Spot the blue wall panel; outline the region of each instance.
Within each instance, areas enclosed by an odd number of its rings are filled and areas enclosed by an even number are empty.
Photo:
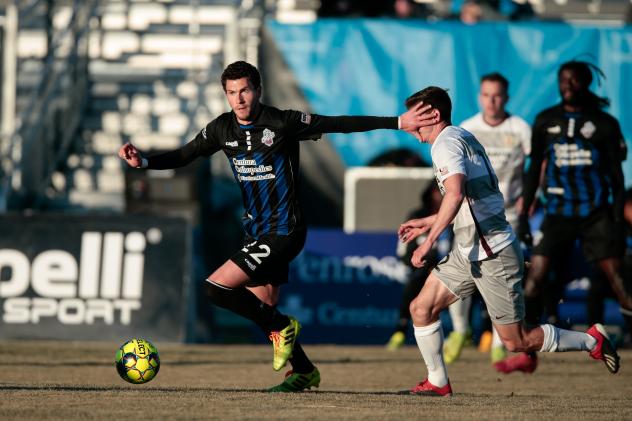
[[[531,122],[539,111],[559,101],[556,78],[557,69],[562,62],[579,57],[593,62],[602,68],[608,78],[599,84],[594,83],[593,88],[597,93],[610,97],[612,105],[608,111],[618,118],[629,145],[632,138],[632,94],[632,27],[618,28],[575,26],[559,23],[483,23],[470,26],[455,22],[402,21],[385,19],[346,20],[338,19],[322,19],[307,25],[285,25],[271,20],[267,24],[314,112],[327,115],[351,114],[370,115],[395,115],[404,111],[403,102],[407,96],[430,84],[448,88],[454,104],[453,119],[456,124],[478,111],[477,98],[479,77],[486,72],[499,71],[511,80],[509,110]],[[425,145],[420,145],[410,135],[388,131],[377,131],[366,133],[329,136],[344,161],[349,166],[364,165],[377,155],[392,148],[405,147],[415,150],[429,162],[429,148]],[[626,184],[632,185],[632,166],[629,159],[625,164]]]

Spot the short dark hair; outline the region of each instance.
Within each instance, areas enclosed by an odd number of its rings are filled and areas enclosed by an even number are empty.
[[[435,109],[436,109],[440,112],[441,120],[451,125],[451,116],[452,106],[451,101],[446,89],[434,86],[430,86],[408,97],[405,102],[406,108],[411,108],[420,102],[430,105]]]
[[[226,90],[226,80],[237,80],[245,77],[249,79],[255,89],[258,89],[261,85],[261,77],[257,68],[249,63],[242,61],[237,61],[232,63],[226,67],[221,76],[221,81],[223,89]]]
[[[509,88],[509,82],[503,75],[498,72],[492,72],[494,73],[489,73],[482,76],[480,80],[481,84],[486,81],[491,82],[495,82],[500,83],[503,87],[506,93],[508,92]]]

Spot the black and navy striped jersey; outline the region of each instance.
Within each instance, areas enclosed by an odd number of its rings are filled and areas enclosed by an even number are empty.
[[[546,162],[543,177],[546,202],[545,209],[547,214],[570,217],[574,216],[585,217],[595,209],[608,204],[610,195],[615,194],[614,188],[621,189],[622,177],[621,163],[625,158],[626,153],[625,142],[618,122],[614,117],[598,109],[576,113],[566,112],[561,104],[545,110],[536,117],[532,134],[531,166],[525,180],[525,192],[533,194],[539,183],[541,175],[540,170],[542,162]],[[525,204],[531,203],[532,198],[525,197]]]
[[[148,158],[148,168],[163,169],[186,165],[198,156],[209,156],[221,150],[227,156],[235,178],[239,184],[245,209],[243,223],[246,233],[255,238],[265,234],[285,235],[305,225],[297,198],[299,162],[299,140],[318,139],[322,133],[344,133],[382,129],[397,129],[398,123],[397,117],[363,117],[347,116],[329,117],[289,110],[282,110],[261,104],[258,113],[250,125],[245,126],[238,123],[233,112],[224,113],[210,123],[190,142],[179,149]]]

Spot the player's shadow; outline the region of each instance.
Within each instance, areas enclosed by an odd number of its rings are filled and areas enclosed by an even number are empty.
[[[141,393],[153,392],[210,392],[233,393],[262,393],[269,394],[266,389],[244,388],[224,388],[202,387],[157,387],[147,386],[140,388],[136,385],[106,386],[78,386],[45,384],[43,385],[0,385],[0,391],[43,391],[80,392],[100,392],[133,391]],[[317,394],[322,395],[331,393],[353,395],[396,395],[400,392],[394,391],[371,391],[363,392],[359,391],[337,390],[329,391],[314,391],[302,392],[302,394]]]
[[[245,364],[269,364],[269,358],[249,358],[251,359],[229,360],[210,359],[188,360],[162,360],[162,365],[177,366],[202,365],[238,365],[242,366]],[[358,359],[346,357],[341,358],[319,359],[314,359],[314,363],[319,365],[332,364],[381,364],[391,362],[396,362],[400,363],[409,361],[414,363],[420,360],[417,358],[391,358]],[[95,360],[90,361],[60,361],[50,362],[28,361],[28,366],[49,367],[56,367],[71,366],[75,367],[86,366],[94,367],[99,366],[111,366],[115,364],[111,361]],[[15,362],[0,362],[0,366],[14,366]]]
[[[120,391],[144,393],[143,394],[154,392],[208,392],[231,393],[260,393],[270,395],[284,396],[290,394],[284,393],[269,393],[266,389],[244,388],[225,388],[203,387],[158,387],[148,386],[138,387],[138,385],[104,386],[78,386],[43,384],[45,385],[0,385],[0,391],[56,391],[77,393],[84,392],[116,392]],[[434,396],[418,396],[407,393],[407,390],[379,391],[328,390],[313,390],[292,394],[295,396],[311,396],[320,395],[324,396],[329,394],[342,395],[369,396],[409,396],[410,398],[421,399],[434,398]],[[464,398],[485,398],[498,397],[498,395],[484,394],[460,393],[456,396]],[[543,395],[521,395],[521,397],[540,398],[546,398],[549,396]],[[513,393],[502,396],[507,397],[512,397]]]

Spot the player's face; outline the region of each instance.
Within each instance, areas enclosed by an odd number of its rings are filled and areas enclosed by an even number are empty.
[[[560,74],[558,80],[559,91],[564,103],[571,105],[575,105],[581,102],[585,90],[587,89],[582,82],[575,71],[569,69],[565,69]]]
[[[507,93],[500,82],[490,81],[483,81],[480,86],[479,99],[480,104],[484,117],[489,120],[493,120],[503,118],[505,115],[505,108],[508,98]]]
[[[249,79],[244,77],[240,79],[226,81],[225,93],[231,108],[236,115],[237,119],[240,123],[248,123],[252,121],[258,106],[261,93],[261,89],[259,88],[255,89]]]

